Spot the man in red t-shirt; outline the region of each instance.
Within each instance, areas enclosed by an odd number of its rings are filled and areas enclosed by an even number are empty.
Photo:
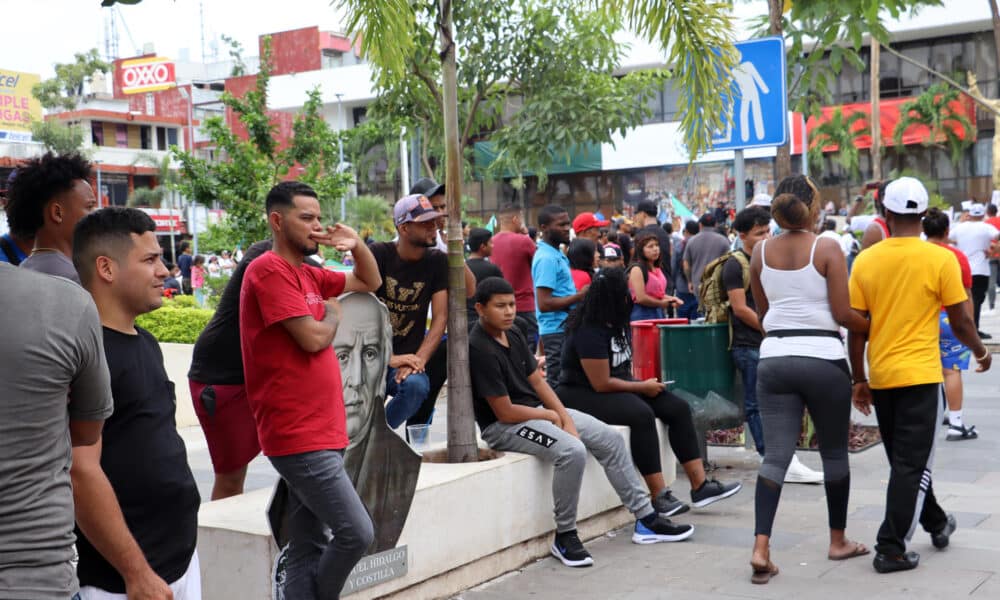
[[[296,182],[282,182],[271,189],[266,198],[266,211],[274,242],[273,248],[252,262],[246,270],[240,297],[240,330],[247,396],[256,423],[261,449],[288,485],[288,549],[284,597],[300,599],[337,598],[350,571],[365,552],[374,538],[372,521],[344,469],[343,452],[348,443],[339,364],[332,346],[341,312],[336,297],[346,291],[374,292],[382,282],[373,256],[354,230],[340,224],[323,228],[317,194],[310,186]],[[317,253],[319,243],[353,255],[355,262],[354,272],[345,275],[304,264],[305,257]]]
[[[534,348],[537,343],[538,329],[535,308],[534,284],[531,274],[531,264],[537,245],[527,234],[520,207],[507,207],[500,212],[500,231],[493,236],[493,250],[490,261],[500,268],[506,280],[510,282],[515,291],[516,313],[527,325],[525,335],[530,347]]]

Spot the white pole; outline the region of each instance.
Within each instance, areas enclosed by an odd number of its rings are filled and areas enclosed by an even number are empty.
[[[400,156],[400,166],[402,193],[404,195],[408,194],[410,187],[410,177],[409,154],[407,149],[406,132],[404,127],[400,134],[400,144],[399,148]]]
[[[746,206],[746,191],[745,180],[744,153],[742,149],[734,150],[735,159],[734,162],[734,178],[736,182],[735,190],[736,210],[741,212]]]

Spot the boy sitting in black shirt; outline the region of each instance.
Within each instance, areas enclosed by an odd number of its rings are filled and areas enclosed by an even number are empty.
[[[569,567],[592,566],[593,560],[579,539],[576,529],[577,504],[588,450],[597,458],[623,503],[638,518],[633,543],[646,544],[686,539],[694,532],[691,525],[678,526],[655,512],[645,487],[635,471],[621,435],[609,426],[589,415],[565,408],[543,376],[523,336],[514,326],[516,307],[514,289],[502,278],[490,277],[478,283],[475,306],[480,320],[470,333],[470,365],[474,396],[474,411],[484,439],[493,449],[529,453],[554,464],[553,494],[556,532],[551,553]]]

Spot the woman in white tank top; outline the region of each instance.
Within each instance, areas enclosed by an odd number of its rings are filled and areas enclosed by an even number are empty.
[[[846,539],[845,532],[850,480],[847,445],[851,400],[851,382],[844,346],[839,333],[840,325],[864,334],[868,329],[868,321],[850,308],[845,258],[837,241],[820,238],[813,233],[820,201],[816,186],[804,175],[783,179],[772,204],[772,215],[785,232],[771,240],[756,245],[751,262],[751,289],[766,338],[761,345],[757,393],[764,429],[765,455],[757,478],[755,540],[751,563],[754,583],[765,583],[779,571],[770,558],[769,540],[784,478],[800,433],[803,410],[808,409],[815,425],[823,464],[830,529],[829,560],[839,560],[869,553],[865,545]]]

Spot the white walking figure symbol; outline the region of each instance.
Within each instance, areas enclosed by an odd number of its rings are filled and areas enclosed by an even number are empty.
[[[749,112],[753,110],[754,132],[756,139],[760,140],[764,138],[765,131],[760,98],[760,93],[768,94],[769,90],[755,66],[750,61],[745,61],[733,70],[734,79],[739,88],[740,100],[740,134],[742,142],[747,142],[749,138]]]

